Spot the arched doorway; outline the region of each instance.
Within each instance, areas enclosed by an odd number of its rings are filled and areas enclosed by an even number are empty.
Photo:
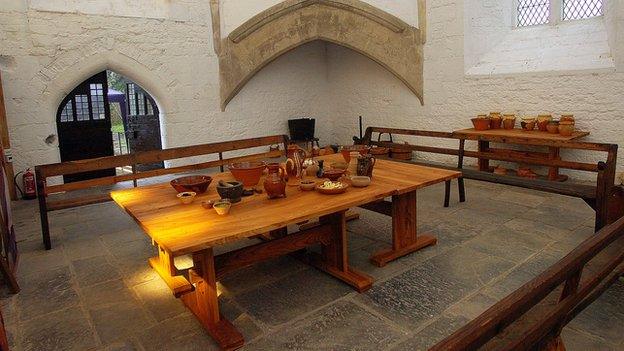
[[[87,79],[64,98],[57,110],[57,127],[61,162],[124,154],[131,152],[162,149],[158,106],[152,97],[136,83],[111,71],[103,71]],[[95,172],[87,172],[64,176],[65,183],[130,172],[130,169],[109,169]],[[151,165],[143,165],[141,169],[163,168],[162,162]]]

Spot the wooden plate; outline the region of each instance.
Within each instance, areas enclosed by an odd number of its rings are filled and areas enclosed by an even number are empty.
[[[343,187],[339,188],[326,189],[320,186],[323,184],[317,185],[316,190],[322,194],[331,195],[341,194],[345,192],[349,186],[349,185],[343,183]]]

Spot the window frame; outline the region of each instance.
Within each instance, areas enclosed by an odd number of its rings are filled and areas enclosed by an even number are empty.
[[[536,27],[549,26],[555,26],[563,23],[567,23],[584,20],[589,20],[603,18],[605,10],[604,5],[604,0],[603,1],[603,13],[600,15],[586,18],[574,19],[570,19],[564,20],[563,15],[563,0],[550,0],[550,14],[548,23],[531,25],[525,26],[518,26],[518,10],[519,0],[513,0],[512,19],[513,29],[523,29]]]

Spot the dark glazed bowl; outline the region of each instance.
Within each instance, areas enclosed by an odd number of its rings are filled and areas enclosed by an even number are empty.
[[[179,193],[184,192],[194,192],[198,194],[205,193],[209,186],[212,181],[212,177],[208,176],[187,176],[173,179],[170,183],[175,190]]]
[[[336,181],[342,177],[344,175],[345,171],[344,169],[328,169],[330,170],[325,170],[323,173],[323,177],[330,179],[332,181]]]
[[[242,182],[245,187],[252,187],[258,184],[261,177],[266,166],[266,162],[239,162],[237,163],[233,163],[228,166],[229,169],[232,174],[238,181]]]
[[[233,203],[240,202],[243,194],[243,183],[235,181],[226,182],[232,185],[232,187],[222,186],[218,184],[216,186],[217,191],[221,198],[222,199],[229,199]]]

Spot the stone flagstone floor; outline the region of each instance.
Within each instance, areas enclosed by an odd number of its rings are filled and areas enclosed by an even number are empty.
[[[405,257],[380,270],[368,263],[371,252],[390,244],[390,218],[362,210],[360,219],[349,223],[351,265],[376,277],[375,287],[362,295],[330,277],[289,258],[269,261],[235,273],[222,282],[221,310],[244,334],[248,350],[425,350],[562,257],[592,232],[593,211],[578,199],[477,182],[468,182],[468,202],[460,205],[454,198],[450,208],[442,208],[443,188],[439,185],[419,192],[419,228],[437,234],[439,244]],[[42,249],[36,203],[23,201],[13,204],[21,256],[18,277],[23,291],[15,296],[4,295],[1,304],[13,350],[216,350],[213,341],[147,264],[147,259],[155,253],[148,239],[129,217],[112,202],[55,212],[50,216],[54,249],[48,252]],[[568,350],[624,350],[624,281],[620,280],[563,331]]]

